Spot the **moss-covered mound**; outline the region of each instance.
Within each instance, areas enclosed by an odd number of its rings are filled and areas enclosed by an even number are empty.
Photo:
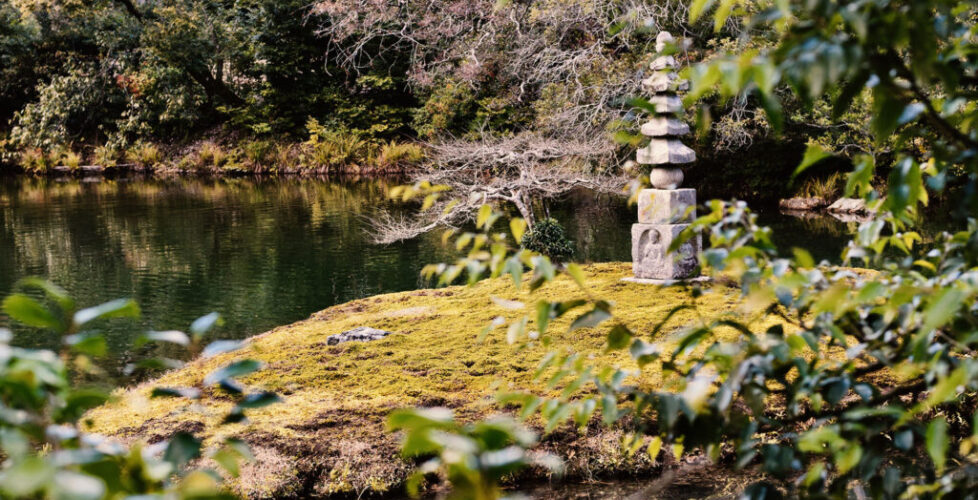
[[[162,440],[178,430],[192,430],[209,438],[211,443],[228,436],[242,437],[253,445],[257,462],[246,467],[236,487],[252,496],[292,495],[380,492],[398,487],[412,467],[398,456],[398,437],[385,432],[384,419],[392,409],[409,406],[446,406],[454,409],[463,420],[498,412],[491,395],[501,387],[540,389],[532,380],[532,371],[548,348],[537,345],[523,350],[506,343],[502,330],[479,343],[479,332],[496,316],[514,317],[523,311],[509,311],[493,303],[492,297],[531,302],[525,291],[515,291],[510,280],[500,279],[472,286],[398,293],[359,300],[324,310],[309,319],[254,337],[246,350],[192,363],[184,368],[119,394],[116,402],[90,412],[93,431],[134,439]],[[217,424],[233,403],[209,388],[199,404],[177,399],[149,399],[152,386],[199,386],[206,373],[236,357],[250,357],[265,362],[265,369],[242,381],[250,386],[279,392],[285,402],[249,413],[250,423],[221,426]],[[617,314],[637,331],[649,329],[676,305],[689,298],[688,292],[680,287],[661,288],[620,281],[631,273],[628,263],[591,265],[585,268],[596,295],[615,301]],[[629,459],[620,451],[620,432],[595,425],[582,436],[569,427],[547,437],[543,445],[565,457],[571,474],[588,477],[601,474],[651,472],[656,466],[641,454]],[[630,367],[632,362],[618,354],[604,354],[604,338],[601,330],[579,330],[566,334],[566,319],[552,327],[555,348],[569,348]],[[382,340],[327,346],[326,337],[359,326],[368,326],[396,332]],[[718,312],[733,308],[737,294],[719,289],[698,299],[701,311]],[[570,280],[562,279],[536,293],[553,300],[577,298],[582,294]],[[697,320],[696,312],[685,310],[670,320],[674,330]],[[643,382],[657,384],[654,372]]]

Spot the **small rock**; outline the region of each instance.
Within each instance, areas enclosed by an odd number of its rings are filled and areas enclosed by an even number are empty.
[[[357,341],[361,342],[378,340],[383,338],[392,334],[391,332],[369,327],[359,327],[337,334],[333,335],[327,338],[327,345],[335,345],[346,342]]]
[[[841,198],[829,206],[827,210],[832,213],[853,214],[867,214],[871,212],[867,207],[865,201],[861,199],[847,198]]]
[[[828,202],[824,199],[820,197],[813,197],[809,198],[799,197],[780,200],[779,207],[784,210],[799,211],[811,211],[818,210],[827,206]]]

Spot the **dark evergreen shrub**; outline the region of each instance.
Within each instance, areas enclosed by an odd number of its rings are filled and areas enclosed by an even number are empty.
[[[521,242],[523,247],[547,256],[554,261],[560,262],[572,256],[574,251],[573,242],[567,238],[564,229],[558,221],[552,218],[547,218],[536,223],[533,228],[525,233]]]

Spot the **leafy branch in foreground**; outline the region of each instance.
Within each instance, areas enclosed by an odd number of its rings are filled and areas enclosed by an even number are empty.
[[[219,472],[196,465],[203,457],[211,460],[232,477],[237,477],[241,462],[252,458],[247,444],[238,439],[228,439],[220,446],[205,453],[202,441],[188,432],[177,432],[165,441],[149,445],[138,443],[126,447],[112,438],[84,432],[85,412],[110,400],[111,396],[100,388],[79,386],[74,373],[97,377],[102,374],[93,361],[106,353],[105,339],[89,329],[93,321],[138,317],[141,311],[134,301],[123,299],[80,310],[66,291],[44,280],[29,277],[17,285],[27,293],[14,293],[3,299],[2,310],[9,318],[26,326],[50,330],[61,336],[61,352],[14,347],[12,331],[0,328],[0,449],[6,459],[0,467],[0,493],[5,497],[28,497],[96,499],[138,495],[172,498],[235,498],[222,484]],[[225,418],[225,422],[241,422],[246,410],[278,402],[278,395],[263,391],[249,392],[236,380],[262,368],[256,361],[242,360],[225,366],[206,376],[202,384],[219,388],[238,402]],[[193,322],[189,335],[178,331],[148,332],[137,339],[137,344],[166,343],[187,347],[193,355],[198,353],[204,335],[221,322],[220,316],[212,313]],[[195,387],[158,387],[152,396],[199,399],[201,390]],[[243,347],[242,341],[216,341],[203,348],[203,356],[212,356]],[[171,359],[146,360],[128,367],[127,371],[176,367],[182,363]]]

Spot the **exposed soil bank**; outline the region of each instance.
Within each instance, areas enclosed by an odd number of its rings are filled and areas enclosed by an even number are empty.
[[[532,371],[547,350],[569,348],[604,362],[636,367],[626,355],[604,353],[605,331],[589,329],[566,333],[567,320],[550,327],[554,344],[551,348],[535,345],[523,350],[507,344],[501,331],[479,344],[478,334],[495,316],[515,317],[523,311],[508,311],[492,303],[491,296],[534,304],[525,290],[517,293],[509,280],[493,280],[473,286],[397,293],[354,301],[321,311],[306,320],[254,337],[244,351],[193,362],[156,380],[118,393],[116,402],[90,412],[91,430],[131,439],[162,440],[179,430],[192,430],[208,438],[211,445],[228,436],[242,437],[253,445],[257,462],[246,467],[235,487],[251,496],[340,496],[397,492],[413,465],[400,459],[398,437],[385,431],[385,417],[392,409],[410,406],[445,406],[453,409],[462,420],[476,419],[500,411],[490,396],[500,387],[528,388],[543,393],[545,389],[532,381]],[[631,457],[621,451],[621,430],[592,425],[582,434],[567,426],[545,438],[543,447],[564,457],[570,477],[582,478],[655,474],[662,468],[641,453]],[[201,386],[202,377],[219,365],[244,356],[265,362],[265,369],[242,381],[251,387],[277,391],[285,402],[250,413],[250,424],[217,425],[233,402],[210,388],[197,406],[180,399],[149,399],[152,386]],[[595,294],[616,303],[616,312],[635,332],[648,331],[677,304],[687,300],[687,291],[677,287],[663,289],[619,281],[632,273],[628,262],[587,266],[586,271]],[[328,336],[363,325],[396,333],[380,340],[327,345]],[[721,288],[698,299],[704,315],[734,309],[737,292]],[[581,296],[571,281],[562,279],[538,292],[537,298],[569,299]],[[668,351],[673,331],[696,320],[696,312],[685,310],[674,316],[660,340]],[[637,384],[661,384],[661,374],[646,370]],[[532,471],[524,478],[543,477],[543,471]]]

